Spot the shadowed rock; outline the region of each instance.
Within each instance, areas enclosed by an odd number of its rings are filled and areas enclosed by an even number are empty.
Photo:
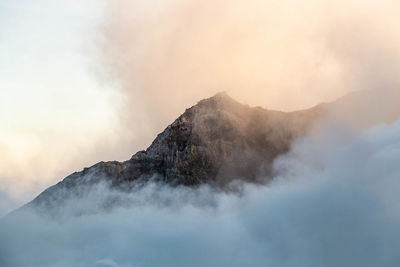
[[[284,112],[269,110],[258,107],[250,107],[237,102],[224,93],[220,93],[210,98],[202,100],[196,105],[188,109],[161,133],[156,138],[147,150],[138,152],[125,162],[101,162],[80,172],[73,173],[62,181],[46,190],[31,202],[27,206],[51,207],[68,199],[83,196],[92,185],[102,182],[121,191],[128,191],[134,186],[145,183],[150,180],[161,181],[171,186],[181,185],[194,187],[203,184],[207,184],[217,188],[230,190],[233,181],[257,183],[267,183],[273,176],[272,164],[276,157],[288,151],[294,139],[306,134],[320,118],[329,116],[336,118],[345,111],[352,116],[345,117],[357,119],[363,115],[364,106],[369,106],[373,97],[369,94],[361,93],[352,94],[337,101],[327,104],[322,104],[306,110],[291,112]],[[373,121],[363,120],[363,128],[378,122],[396,118],[391,111],[366,118]],[[355,108],[353,104],[355,100],[362,103]]]
[[[62,181],[46,190],[33,200],[30,205],[52,206],[55,202],[72,197],[78,197],[85,194],[83,189],[101,181],[121,190],[128,190],[134,183],[144,183],[150,179],[164,182],[170,185],[198,186],[206,183],[219,188],[226,188],[234,180],[257,183],[264,183],[271,179],[273,160],[279,155],[288,151],[293,140],[305,133],[322,113],[323,108],[319,106],[308,110],[293,112],[284,112],[268,110],[258,107],[250,107],[237,102],[224,93],[220,93],[210,98],[202,100],[196,105],[188,109],[161,133],[157,137],[147,150],[138,152],[125,162],[101,162],[80,172],[73,173]]]

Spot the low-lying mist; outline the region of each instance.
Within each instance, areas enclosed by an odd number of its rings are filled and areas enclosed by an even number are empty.
[[[13,161],[12,152],[0,146],[3,153],[0,175],[0,216],[38,192],[44,185],[91,161],[125,158],[149,144],[154,136],[186,108],[200,99],[224,90],[242,102],[280,110],[296,110],[334,99],[349,92],[370,90],[368,97],[360,100],[361,108],[354,112],[355,102],[346,102],[335,109],[332,119],[348,123],[327,122],[315,132],[296,141],[289,152],[274,161],[274,180],[267,185],[235,184],[239,192],[227,192],[207,186],[196,188],[174,187],[154,182],[132,188],[129,192],[117,191],[104,182],[90,187],[80,187],[74,198],[67,199],[54,210],[41,209],[41,214],[27,208],[0,218],[0,266],[60,266],[284,266],[303,267],[356,266],[400,266],[400,163],[400,119],[393,123],[377,124],[382,115],[392,121],[399,117],[400,37],[398,26],[399,3],[391,0],[338,0],[333,2],[313,0],[230,1],[228,6],[225,1],[158,0],[140,1],[115,0],[108,3],[101,28],[95,65],[100,68],[101,83],[109,80],[112,88],[124,99],[114,107],[118,118],[100,139],[85,136],[81,145],[73,139],[66,139],[68,146],[57,146],[68,131],[51,135],[40,126],[40,131],[33,130],[39,141],[40,153]],[[58,117],[61,124],[73,132],[83,130]],[[76,96],[86,105],[95,105],[81,96]]]
[[[4,26],[9,24],[21,45],[4,46],[5,55],[19,64],[7,69],[15,79],[25,81],[28,94],[19,95],[19,91],[3,85],[5,107],[2,114],[10,124],[3,124],[2,133],[9,137],[0,140],[0,214],[10,211],[71,172],[102,160],[127,160],[136,151],[146,148],[156,135],[192,104],[217,92],[225,90],[235,99],[241,102],[279,110],[297,110],[335,99],[349,92],[359,90],[377,90],[377,96],[372,100],[383,104],[369,108],[368,115],[354,117],[362,120],[381,111],[381,107],[400,107],[400,97],[391,99],[394,104],[387,105],[380,95],[387,88],[398,90],[400,71],[400,32],[398,28],[399,1],[389,0],[339,0],[331,1],[309,0],[232,0],[228,2],[220,0],[134,0],[86,1],[84,6],[75,5],[65,0],[55,4],[46,4],[55,1],[45,0],[35,4],[20,3],[11,9],[22,13],[19,17],[2,20]],[[49,46],[53,41],[72,50],[85,50],[85,61],[57,50],[49,54]],[[99,79],[99,87],[82,84],[87,90],[69,90],[81,83],[76,78],[91,79],[86,71],[79,72],[82,67]],[[43,84],[50,86],[48,91],[37,91],[28,77],[24,77],[25,69],[41,89]],[[38,49],[38,57],[27,57],[23,51],[27,44],[30,51]],[[77,20],[64,19],[63,11],[75,13],[78,9]],[[86,37],[70,36],[65,27],[78,30]],[[82,47],[73,48],[69,45],[77,37],[82,43]],[[18,120],[8,106],[20,109]],[[15,100],[10,102],[10,91],[15,91]],[[39,108],[39,114],[30,110],[31,105]],[[43,55],[50,56],[51,61],[42,62]],[[80,16],[91,25],[78,23]],[[41,69],[38,63],[46,63],[47,69]],[[48,106],[54,108],[56,114],[49,113]],[[50,26],[49,31],[37,25]],[[31,35],[38,43],[28,41]],[[13,67],[21,65],[22,72]],[[34,101],[31,95],[42,99]],[[92,20],[95,13],[100,19]],[[92,9],[90,2],[97,3]],[[27,27],[22,31],[18,25]],[[350,116],[346,109],[344,116]],[[70,73],[71,67],[77,70]]]
[[[115,192],[103,184],[83,194],[81,199],[69,201],[60,211],[56,218],[41,217],[27,211],[3,218],[0,224],[0,266],[297,266],[400,266],[400,257],[397,250],[400,245],[400,198],[398,193],[400,172],[400,120],[392,124],[382,124],[360,133],[348,129],[337,123],[326,123],[316,134],[296,140],[291,152],[275,160],[276,178],[268,186],[244,185],[239,194],[222,192],[205,186],[195,189],[182,187],[174,188],[159,184],[151,183],[130,193]],[[118,208],[103,209],[102,200],[110,196],[121,201]]]

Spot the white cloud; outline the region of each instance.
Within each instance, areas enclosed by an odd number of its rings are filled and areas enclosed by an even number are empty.
[[[299,140],[289,154],[282,157],[276,163],[279,175],[273,184],[266,186],[245,186],[242,196],[212,191],[206,188],[196,190],[180,188],[174,189],[153,184],[127,195],[123,194],[120,199],[126,199],[125,207],[95,214],[71,217],[66,208],[61,219],[49,220],[25,214],[1,222],[0,265],[5,266],[92,266],[96,265],[111,266],[320,266],[396,266],[400,264],[400,258],[397,252],[400,243],[398,179],[400,175],[400,165],[396,163],[400,157],[400,120],[392,125],[381,125],[360,134],[349,131],[336,125],[327,125],[319,134]],[[70,202],[72,210],[83,206],[82,201],[94,206],[116,192],[103,190],[87,194],[83,200]]]

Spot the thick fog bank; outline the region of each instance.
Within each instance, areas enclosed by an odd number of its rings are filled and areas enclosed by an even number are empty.
[[[346,130],[335,124],[326,125],[319,134],[298,140],[291,152],[276,161],[277,179],[268,186],[245,185],[241,195],[216,192],[206,186],[197,190],[180,188],[174,189],[161,185],[151,184],[129,195],[121,195],[118,199],[128,202],[121,208],[79,216],[63,216],[57,219],[44,219],[32,214],[24,213],[14,217],[3,219],[0,225],[0,266],[237,266],[336,266],[400,266],[400,194],[400,120],[391,125],[381,125],[360,134]],[[119,194],[103,187],[96,192],[88,193],[86,201],[72,202],[64,207],[66,214],[85,205],[92,205],[95,211],[99,196]]]

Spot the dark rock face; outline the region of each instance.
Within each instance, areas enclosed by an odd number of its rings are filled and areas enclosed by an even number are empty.
[[[270,111],[260,108],[252,108],[238,103],[225,94],[221,93],[209,99],[202,100],[195,106],[189,109],[156,138],[150,147],[144,152],[135,155],[130,161],[135,162],[142,157],[146,157],[152,163],[150,168],[146,171],[154,172],[168,183],[188,185],[190,186],[205,183],[209,183],[224,186],[236,178],[250,182],[260,182],[271,174],[271,163],[276,156],[287,151],[293,139],[304,134],[318,115],[317,109],[307,112],[289,113]]]
[[[352,126],[363,128],[369,127],[379,122],[391,122],[400,116],[398,105],[392,105],[400,100],[400,90],[394,90],[387,98],[376,101],[379,92],[370,92],[366,91],[350,94],[332,103],[321,104],[310,109],[292,112],[280,112],[240,104],[224,93],[220,93],[208,99],[202,100],[196,105],[188,109],[161,133],[157,137],[147,150],[138,152],[125,162],[101,162],[80,172],[73,173],[57,184],[47,189],[25,207],[42,207],[45,211],[51,208],[58,208],[69,200],[75,201],[86,194],[92,192],[96,185],[105,185],[115,189],[119,192],[131,192],[132,188],[146,184],[150,179],[163,182],[170,186],[197,186],[205,183],[218,188],[230,190],[233,181],[239,181],[255,183],[267,183],[273,176],[272,164],[276,157],[288,151],[294,139],[304,135],[322,118],[348,122]],[[98,203],[106,206],[119,200],[102,200]],[[392,103],[388,108],[386,103]]]
[[[80,172],[72,174],[56,185],[47,189],[30,203],[50,205],[53,200],[67,197],[76,188],[89,186],[100,181],[105,181],[113,187],[125,190],[133,183],[145,182],[151,179],[162,181],[170,185],[196,186],[205,183],[224,188],[234,180],[238,180],[256,183],[264,183],[271,179],[273,160],[279,155],[288,151],[293,140],[307,132],[323,112],[324,108],[320,105],[308,110],[293,112],[286,112],[272,111],[257,107],[251,107],[238,103],[224,93],[219,93],[213,97],[201,101],[196,105],[188,109],[161,133],[157,137],[146,151],[137,152],[130,160],[123,162],[101,162]]]

